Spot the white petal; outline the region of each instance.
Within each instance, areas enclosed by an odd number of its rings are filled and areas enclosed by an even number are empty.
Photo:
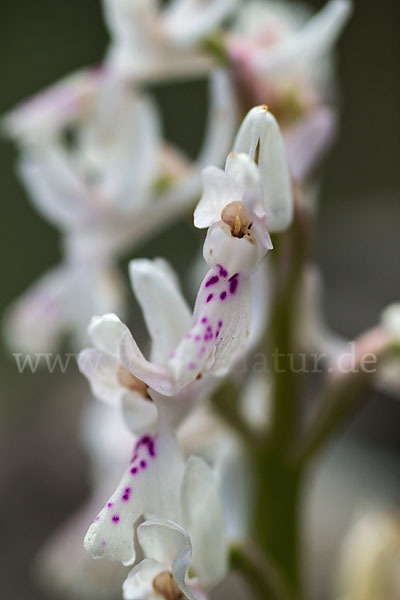
[[[118,359],[102,351],[92,348],[88,348],[79,353],[78,365],[81,372],[86,376],[90,383],[93,394],[101,400],[118,408],[123,389],[118,381],[118,370],[121,364]]]
[[[293,211],[293,202],[288,167],[281,133],[275,119],[269,111],[260,105],[249,111],[240,128],[234,146],[234,152],[247,152],[254,161],[258,144],[259,144],[259,159],[258,163],[265,210],[267,217],[268,229],[272,232],[285,230],[291,223]]]
[[[202,170],[203,184],[203,192],[200,200],[194,212],[194,225],[199,228],[205,228],[220,220],[222,210],[228,203],[242,200],[242,192],[239,186],[223,171],[217,167],[209,166]]]
[[[152,340],[151,360],[160,364],[164,364],[184,334],[190,329],[191,321],[191,312],[177,284],[175,274],[171,275],[166,269],[163,263],[142,259],[129,262],[129,269],[132,287],[142,310],[146,324]]]
[[[134,525],[141,516],[157,515],[161,518],[176,520],[179,516],[179,493],[183,471],[183,459],[176,439],[169,432],[161,432],[155,436],[145,435],[137,442],[131,462],[116,490],[89,529],[85,538],[85,546],[94,558],[108,557],[127,565],[133,563],[135,559],[134,538]]]
[[[292,176],[298,181],[303,181],[317,165],[332,142],[335,134],[337,120],[335,112],[331,109],[327,107],[321,107],[312,111],[311,114],[302,119],[286,132],[284,140],[290,169]]]
[[[138,392],[130,392],[123,395],[121,400],[122,412],[125,422],[130,431],[135,435],[140,435],[146,432],[153,432],[155,431],[158,418],[158,412],[155,403],[149,398],[145,398]]]
[[[234,85],[229,71],[221,69],[216,69],[210,73],[209,88],[209,104],[205,137],[204,135],[202,146],[197,159],[195,163],[201,167],[211,165],[222,166],[232,146],[234,137],[238,124],[238,115],[239,111],[235,98]]]
[[[221,581],[227,575],[227,545],[225,535],[224,522],[221,503],[216,482],[211,469],[203,460],[197,457],[190,457],[187,463],[182,484],[181,498],[182,502],[183,523],[189,534],[191,540],[193,553],[192,564],[194,571],[200,582],[205,588],[212,587]]]
[[[321,60],[326,53],[331,49],[349,18],[352,11],[352,2],[348,0],[332,0],[320,11],[297,33],[271,51],[260,54],[257,60],[257,66],[266,73],[273,71],[277,72],[286,68],[299,68],[314,60]]]
[[[196,600],[196,599],[186,585],[186,580],[191,560],[192,547],[190,539],[186,531],[177,523],[170,520],[162,519],[152,519],[141,524],[138,528],[138,538],[145,555],[153,558],[158,562],[165,565],[171,569],[175,579],[181,590],[189,600]]]
[[[56,347],[60,337],[68,327],[67,311],[68,289],[70,282],[70,270],[62,266],[51,270],[44,275],[36,282],[19,298],[10,305],[3,316],[5,333],[8,345],[14,352],[41,353],[52,352]]]
[[[115,314],[110,313],[102,316],[93,316],[88,328],[88,332],[91,339],[96,348],[109,355],[119,360],[119,349],[121,340],[125,333],[130,331],[120,320]]]
[[[62,150],[58,149],[54,147],[47,147],[45,151],[32,151],[24,154],[18,168],[19,174],[31,197],[36,207],[43,216],[60,227],[65,228],[75,227],[83,224],[95,215],[95,206],[91,207],[91,201],[86,188],[77,177]]]
[[[173,0],[165,9],[163,18],[165,29],[177,45],[187,46],[195,43],[200,39],[213,31],[234,9],[239,0],[216,0],[204,2],[204,0]]]
[[[151,184],[157,174],[160,165],[157,159],[161,137],[161,129],[159,116],[155,106],[148,97],[136,94],[124,83],[110,76],[103,84],[96,111],[91,120],[82,131],[80,141],[82,157],[95,172],[99,174],[99,182],[96,186],[105,198],[125,209],[134,210],[148,199]]]
[[[228,155],[226,162],[225,171],[233,180],[238,186],[243,194],[248,189],[258,185],[260,181],[257,165],[255,163],[246,153],[235,153],[233,152]]]
[[[199,373],[211,371],[219,375],[225,374],[232,363],[244,349],[249,331],[250,292],[248,275],[240,272],[235,273],[231,276],[221,264],[218,270],[209,271],[201,284],[196,303],[193,319],[193,327],[181,342],[168,363],[168,368],[178,388],[187,385],[195,380]]]
[[[163,365],[159,365],[146,360],[129,331],[127,329],[121,340],[119,351],[121,361],[128,370],[136,377],[161,394],[168,396],[172,395],[175,391],[175,386],[167,370]]]
[[[8,135],[25,144],[37,144],[54,139],[54,134],[58,134],[63,127],[87,109],[92,103],[103,74],[100,69],[85,69],[68,76],[35,96],[24,101],[4,117],[1,124]]]
[[[231,231],[228,225],[220,221],[209,227],[203,249],[203,253],[204,259],[210,268],[214,268],[218,271],[220,265],[228,272],[229,276],[239,273],[251,273],[256,266],[259,258],[257,244],[246,237],[240,238],[231,235]]]
[[[393,303],[384,310],[381,318],[383,327],[395,344],[400,344],[400,303]]]
[[[151,558],[147,558],[143,560],[132,569],[123,584],[123,596],[124,600],[142,600],[145,598],[148,600],[159,596],[154,592],[153,585],[154,578],[164,570],[164,566]]]

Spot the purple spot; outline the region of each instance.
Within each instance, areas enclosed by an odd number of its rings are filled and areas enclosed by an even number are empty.
[[[235,293],[238,285],[238,280],[236,279],[232,279],[232,281],[230,281],[230,293],[233,294]]]
[[[147,467],[147,462],[145,460],[141,460],[140,462],[140,466],[143,470],[144,469]]]
[[[204,317],[201,319],[201,323],[206,323],[207,321],[207,317]]]
[[[220,298],[222,301],[225,300],[225,299],[227,295],[226,291],[224,291],[220,294]]]
[[[115,514],[112,517],[112,521],[117,524],[120,520],[120,519],[119,515]]]
[[[107,505],[108,508],[110,508],[114,505],[113,504],[112,502],[108,502]]]
[[[139,444],[143,444],[145,445],[149,444],[150,440],[151,442],[150,436],[146,435],[139,441]]]
[[[186,336],[186,339],[191,339],[191,335],[189,332]]]
[[[219,275],[222,277],[226,277],[228,276],[228,272],[226,270],[222,265],[218,264],[216,265],[219,269]]]
[[[214,275],[206,282],[205,287],[208,287],[217,283],[218,283],[219,279],[220,278],[216,275]]]
[[[133,467],[130,471],[132,475],[136,475],[138,471],[137,467]]]
[[[221,328],[223,324],[222,320],[221,319],[218,323],[218,327]]]
[[[132,488],[128,487],[127,488],[126,487],[123,495],[122,498],[123,501],[128,501],[130,498],[131,493],[131,489]]]
[[[213,294],[209,294],[209,295],[206,300],[206,303],[209,303],[213,298]]]
[[[217,339],[220,333],[220,330],[217,330],[215,336]]]
[[[200,335],[196,335],[195,338],[195,340],[196,342],[200,341],[201,337]]]
[[[153,457],[155,456],[155,447],[154,442],[155,441],[151,440],[148,446],[148,451],[150,456]]]
[[[106,545],[106,541],[104,540],[102,540],[101,545],[104,546]]]
[[[99,516],[96,516],[95,521],[98,521],[99,520]]]
[[[191,370],[194,370],[196,367],[195,363],[191,362],[188,364],[188,368]]]

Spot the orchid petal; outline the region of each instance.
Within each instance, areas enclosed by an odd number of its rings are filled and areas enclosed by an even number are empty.
[[[175,386],[167,370],[164,366],[153,363],[145,359],[128,329],[125,333],[121,339],[120,348],[119,350],[121,361],[126,368],[136,377],[147,384],[150,387],[163,395],[170,396],[175,392]]]
[[[141,524],[138,528],[138,538],[141,546],[146,556],[150,556],[158,562],[172,567],[172,573],[179,587],[189,600],[196,600],[196,599],[186,585],[186,580],[188,573],[191,560],[192,549],[190,539],[186,531],[177,523],[170,520],[162,519],[152,519]]]
[[[241,153],[235,153],[231,152],[228,156],[226,161],[225,172],[238,186],[242,192],[242,195],[247,189],[258,185],[260,180],[257,166],[253,160],[247,154]]]
[[[285,136],[285,146],[291,173],[295,180],[302,182],[317,165],[332,142],[335,135],[337,120],[335,112],[331,109],[327,107],[319,107],[311,112],[311,114],[300,120],[300,122],[289,129]]]
[[[270,50],[260,53],[257,59],[257,67],[266,73],[294,67],[298,68],[314,60],[320,60],[330,50],[350,17],[352,10],[352,2],[348,0],[331,0],[297,33],[277,46],[274,50]]]
[[[135,557],[133,526],[141,516],[153,515],[174,520],[179,517],[179,493],[183,470],[183,460],[179,446],[175,438],[168,432],[161,432],[155,436],[147,435],[140,438],[137,442],[132,460],[116,490],[89,529],[85,538],[85,548],[96,558],[107,557],[121,562],[126,565],[133,564]]]
[[[124,600],[143,600],[143,598],[149,599],[149,593],[151,598],[157,596],[153,591],[152,584],[154,580],[164,569],[163,565],[151,558],[145,558],[131,570],[123,584],[123,596]]]
[[[233,11],[239,0],[214,0],[211,2],[205,2],[201,0],[173,0],[164,11],[163,18],[164,26],[166,31],[177,45],[186,46],[194,44],[204,36],[213,31]]]
[[[234,273],[231,277],[222,265],[219,274],[215,271],[209,271],[201,284],[195,307],[193,318],[193,327],[180,343],[168,363],[168,369],[178,389],[192,382],[204,369],[220,375],[226,373],[232,363],[243,350],[248,336],[249,328],[250,294],[248,278],[241,273]]]
[[[78,365],[81,372],[86,376],[90,383],[91,388],[94,395],[106,403],[118,407],[123,391],[123,389],[118,381],[118,369],[120,365],[120,361],[115,357],[97,349],[92,348],[88,348],[79,353]]]
[[[237,135],[234,146],[234,152],[247,152],[251,159],[255,159],[257,148],[259,144],[259,159],[258,163],[265,210],[267,216],[268,228],[271,232],[284,230],[290,225],[293,213],[293,202],[288,167],[282,137],[276,120],[265,107],[259,106],[249,111],[242,124]]]
[[[20,176],[39,212],[47,219],[58,226],[64,228],[72,228],[83,223],[88,220],[94,207],[90,206],[91,201],[86,188],[77,177],[68,163],[68,158],[62,151],[54,146],[53,148],[47,147],[45,151],[31,151],[25,154],[19,164],[18,170]]]
[[[54,350],[57,344],[58,338],[67,328],[67,315],[68,289],[70,282],[70,272],[68,268],[61,266],[48,271],[19,298],[8,307],[4,316],[5,335],[9,346],[13,351],[32,353],[50,352]]]
[[[202,170],[203,184],[203,192],[200,200],[194,212],[194,225],[199,228],[205,228],[220,220],[222,210],[228,203],[242,200],[241,188],[223,171],[216,167],[210,166]]]
[[[88,327],[88,333],[95,347],[105,353],[119,360],[119,349],[121,340],[125,333],[130,331],[128,329],[115,314],[111,313],[101,316],[93,316]]]
[[[216,69],[210,73],[209,88],[209,104],[206,131],[196,164],[202,167],[209,165],[221,166],[230,150],[238,123],[238,108],[231,75],[228,70],[220,69]]]
[[[162,262],[141,259],[131,261],[129,265],[130,276],[133,290],[142,310],[146,324],[152,340],[151,360],[160,364],[164,364],[184,334],[190,329],[191,321],[191,312],[177,284],[175,274],[171,275]]]
[[[182,483],[181,496],[183,523],[189,534],[192,545],[193,556],[192,561],[193,568],[202,585],[207,588],[216,585],[227,575],[227,547],[221,502],[213,472],[203,459],[191,456],[187,462]]]

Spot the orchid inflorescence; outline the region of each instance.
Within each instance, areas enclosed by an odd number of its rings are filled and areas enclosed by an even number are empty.
[[[309,243],[318,167],[336,132],[337,112],[331,50],[352,9],[349,1],[332,0],[314,17],[303,6],[260,0],[174,0],[162,6],[154,0],[104,0],[104,13],[112,39],[102,65],[75,73],[7,114],[2,126],[20,147],[19,174],[37,209],[62,232],[63,260],[10,307],[5,320],[8,343],[28,352],[53,351],[67,332],[76,348],[92,344],[79,354],[78,364],[99,404],[90,403],[84,414],[83,439],[94,466],[94,492],[78,521],[80,532],[91,510],[93,520],[83,542],[89,554],[77,556],[68,568],[63,547],[71,542],[65,533],[43,553],[50,575],[77,597],[110,598],[122,584],[122,574],[112,567],[113,576],[100,585],[95,567],[88,567],[88,556],[112,559],[132,568],[122,586],[125,600],[202,600],[225,579],[231,566],[238,568],[258,598],[300,599],[302,586],[292,517],[298,511],[298,490],[307,461],[341,422],[347,386],[360,395],[371,378],[357,372],[343,375],[335,367],[347,344],[327,328],[321,315],[318,272],[310,259]],[[128,315],[117,261],[193,206],[195,228],[206,230],[202,257],[192,272],[201,272],[193,310],[183,295],[176,273],[164,258],[130,260],[129,279],[150,336],[150,352],[145,353],[124,321]],[[152,83],[205,78],[209,89],[207,131],[195,160],[165,140],[159,111],[151,92]],[[298,372],[288,368],[267,373],[249,373],[239,367],[261,347],[268,356],[276,347],[287,357],[299,348],[325,353],[325,392],[332,408],[319,414],[304,433],[298,417]],[[390,348],[400,345],[399,308],[395,304],[383,314],[382,324],[356,340],[356,360],[361,361],[361,352],[376,352],[383,368]],[[290,502],[280,502],[279,494],[290,494]]]

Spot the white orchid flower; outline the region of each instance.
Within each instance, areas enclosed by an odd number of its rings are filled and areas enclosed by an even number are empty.
[[[332,108],[333,92],[335,88],[331,56],[334,45],[350,16],[352,5],[349,0],[332,0],[315,16],[301,3],[252,0],[243,5],[233,29],[226,34],[227,49],[232,59],[236,76],[240,83],[239,94],[250,97],[252,102],[266,102],[277,117],[283,132],[292,174],[298,181],[302,181],[311,173],[334,138],[336,127],[336,110]]]
[[[395,345],[400,345],[400,302],[389,305],[383,312],[381,318],[383,327]]]
[[[185,467],[180,449],[172,433],[161,425],[156,435],[145,435],[137,442],[132,459],[116,490],[90,527],[85,538],[85,546],[94,558],[109,557],[126,565],[134,563],[136,556],[134,542],[134,527],[141,516],[145,516],[146,521],[137,527],[137,538],[146,558],[133,569],[124,585],[124,598],[163,598],[170,585],[176,595],[181,591],[188,599],[200,598],[192,592],[200,585],[204,590],[218,583],[226,575],[227,559],[222,511],[217,489],[211,470],[201,459],[191,457]],[[197,580],[191,581],[188,577],[189,565],[195,573]],[[171,598],[180,598],[178,594]]]
[[[145,559],[132,570],[123,586],[124,600],[177,599],[185,597],[189,600],[205,600],[207,590],[211,589],[227,575],[227,549],[221,503],[212,471],[203,460],[197,457],[190,457],[186,464],[180,488],[180,520],[175,522],[169,519],[153,518],[146,521],[137,528],[138,541],[144,553]],[[196,577],[188,577],[189,567]]]
[[[120,347],[125,335],[131,337],[127,327],[113,313],[99,317],[93,317],[89,329],[89,335],[95,347],[84,350],[79,356],[79,367],[89,380],[94,395],[101,400],[116,407],[121,408],[131,429],[135,433],[155,430],[158,414],[148,390],[148,383],[135,376],[127,369],[122,360]],[[154,261],[146,260],[134,260],[129,264],[132,287],[143,313],[151,338],[151,348],[150,359],[161,365],[166,362],[180,340],[191,327],[191,312],[178,286],[177,278],[165,261],[158,259]],[[174,397],[168,420],[177,423],[192,406],[191,397],[200,393],[203,387],[206,392],[207,382],[203,380],[194,383]]]
[[[191,77],[208,73],[215,65],[215,61],[200,48],[200,42],[215,30],[226,17],[230,15],[237,4],[238,0],[215,0],[211,1],[189,0],[172,0],[163,10],[157,0],[104,0],[105,17],[112,35],[112,42],[106,62],[117,75],[141,82],[176,77]]]
[[[267,249],[270,245],[267,229],[272,232],[284,230],[291,224],[293,204],[288,170],[282,138],[276,121],[266,106],[259,106],[252,109],[245,118],[236,137],[232,154],[228,156],[224,172],[214,167],[208,167],[203,172],[203,195],[195,210],[194,219],[195,226],[200,228],[214,226],[219,222],[232,219],[228,211],[222,216],[223,211],[232,203],[243,203],[243,209],[253,213],[254,221],[247,219],[247,225],[251,225],[248,231],[252,233],[257,243]],[[244,248],[247,241],[242,228],[231,236],[233,245],[241,246],[241,252],[247,253]],[[259,152],[257,164],[256,159],[257,150]],[[205,257],[208,264],[211,258]]]

